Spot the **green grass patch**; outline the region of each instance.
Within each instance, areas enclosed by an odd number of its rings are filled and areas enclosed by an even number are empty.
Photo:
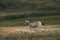
[[[24,21],[26,18],[32,21],[32,22],[35,21],[41,21],[46,25],[60,25],[60,15],[55,15],[57,16],[48,16],[36,17],[28,17],[19,19],[9,20],[3,19],[5,20],[0,20],[0,27],[3,26],[23,26],[24,25]]]

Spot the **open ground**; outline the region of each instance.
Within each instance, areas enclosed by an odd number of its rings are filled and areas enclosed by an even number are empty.
[[[60,28],[60,25],[46,25],[42,27],[32,28],[28,27],[30,26],[22,26],[10,27],[0,27],[0,34],[3,33],[3,34],[8,33],[9,34],[10,33],[23,32],[30,32],[43,31],[55,31],[55,30],[59,31],[60,30],[59,26]]]
[[[46,25],[42,27],[32,28],[28,27],[30,26],[22,26],[10,27],[0,27],[0,40],[56,40],[60,39],[60,25]]]

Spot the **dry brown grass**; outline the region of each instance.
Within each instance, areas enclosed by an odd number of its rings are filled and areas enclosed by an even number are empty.
[[[60,35],[59,37],[60,33],[60,26],[58,25],[46,25],[43,27],[37,28],[39,27],[35,28],[30,28],[27,26],[22,26],[10,27],[0,27],[0,40],[18,40],[16,39],[21,40],[32,40],[30,39],[34,40],[38,40],[40,39],[44,40],[48,40],[50,37],[52,40],[56,40],[59,39]],[[57,31],[57,29],[58,29],[58,30]]]
[[[29,30],[30,31],[35,30],[33,31],[40,30],[50,30],[50,28],[53,32],[53,29],[58,30],[56,29],[60,29],[59,26],[60,25],[46,25],[43,27],[37,28],[39,27],[35,28],[29,28],[28,26],[24,26],[18,27],[20,26],[14,27],[0,27],[0,34],[3,34],[8,33],[6,34],[15,33],[17,31],[28,31]]]

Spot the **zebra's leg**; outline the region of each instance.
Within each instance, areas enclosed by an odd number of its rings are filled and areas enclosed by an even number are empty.
[[[36,28],[34,26],[31,28]]]
[[[34,26],[30,25],[30,28],[34,28]]]
[[[32,27],[30,24],[30,29]]]

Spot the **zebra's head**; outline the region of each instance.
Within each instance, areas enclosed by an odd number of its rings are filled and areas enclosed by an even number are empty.
[[[26,19],[24,24],[25,25],[23,26],[28,25],[32,22],[31,21]]]

